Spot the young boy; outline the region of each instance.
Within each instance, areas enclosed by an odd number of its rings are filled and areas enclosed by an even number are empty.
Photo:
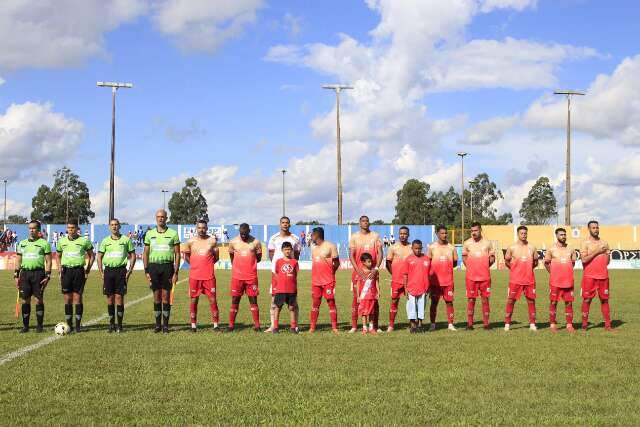
[[[295,315],[298,309],[297,300],[297,276],[299,269],[298,261],[294,257],[293,245],[286,240],[281,247],[284,257],[277,260],[275,266],[276,279],[272,290],[274,295],[274,304],[276,307],[273,326],[272,333],[279,333],[279,318],[282,307],[286,302],[288,306],[290,314],[290,332],[297,334],[299,331]]]
[[[422,326],[422,320],[424,319],[425,295],[429,287],[429,279],[431,260],[422,253],[422,242],[419,240],[414,240],[411,246],[412,254],[405,259],[404,286],[407,293],[407,316],[410,321],[410,333],[416,333]]]
[[[373,261],[373,257],[368,253],[363,253],[360,258],[365,279],[358,279],[358,314],[362,319],[363,325],[362,334],[377,334],[377,330],[374,326],[371,317],[374,311],[375,305],[378,299],[379,290],[378,287],[378,270],[374,268]],[[367,325],[369,325],[369,329],[367,331]]]

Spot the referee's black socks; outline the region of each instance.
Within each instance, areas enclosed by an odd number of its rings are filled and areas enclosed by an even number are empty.
[[[171,305],[167,303],[162,305],[163,326],[168,328],[171,309]]]
[[[44,313],[44,304],[36,304],[36,310],[37,324],[38,328],[42,328],[43,327]]]
[[[155,303],[154,301],[154,313],[156,325],[156,327],[160,327],[161,326],[162,314],[162,303]]]
[[[122,305],[117,305],[117,323],[119,328],[123,328],[122,327],[124,312],[124,304],[120,304]]]
[[[76,329],[80,329],[81,323],[83,312],[83,304],[81,303],[79,304],[75,304],[75,315],[76,325]]]
[[[109,324],[113,326],[115,323],[115,308],[114,304],[108,304],[108,314],[110,322],[111,323]]]
[[[23,326],[27,328],[29,327],[31,309],[31,305],[29,304],[23,303],[21,307],[22,316],[23,322]]]
[[[73,305],[71,304],[65,304],[64,307],[65,316],[65,320],[69,327],[71,328],[73,325],[72,326],[73,310]]]

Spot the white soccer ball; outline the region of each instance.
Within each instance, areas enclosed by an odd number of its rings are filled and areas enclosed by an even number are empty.
[[[56,335],[62,336],[67,334],[70,332],[70,328],[68,324],[65,322],[60,322],[54,327],[54,331]]]

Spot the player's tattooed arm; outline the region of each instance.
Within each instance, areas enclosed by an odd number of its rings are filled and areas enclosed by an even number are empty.
[[[511,248],[512,247],[508,247],[506,251],[504,257],[505,265],[509,270],[511,267],[512,253]]]
[[[546,270],[550,273],[550,267],[552,259],[552,251],[551,249],[547,249],[545,253],[544,260],[544,265]]]

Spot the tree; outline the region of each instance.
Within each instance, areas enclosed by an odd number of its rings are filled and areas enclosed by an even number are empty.
[[[370,224],[375,225],[383,225],[387,224],[384,220],[380,219],[377,219],[375,220]]]
[[[8,215],[7,218],[7,224],[23,224],[27,222],[28,220],[27,218],[21,215],[17,215],[13,214],[15,215]]]
[[[296,225],[322,225],[319,221],[315,220],[303,220],[296,222]]]
[[[557,202],[551,186],[547,177],[540,177],[531,188],[527,196],[523,201],[519,212],[523,223],[538,225],[548,224],[550,219],[557,215]]]
[[[79,176],[73,173],[68,167],[65,166],[55,172],[53,186],[41,185],[38,189],[36,194],[32,199],[32,207],[31,218],[46,223],[64,223],[68,220],[75,220],[80,224],[84,224],[88,223],[90,219],[95,217],[95,213],[91,209],[91,204],[89,190],[87,184],[79,179]]]
[[[207,222],[209,219],[207,211],[208,207],[207,202],[199,186],[197,180],[193,177],[185,179],[185,185],[180,192],[174,192],[169,201],[168,206],[170,213],[170,223],[177,224],[193,224],[198,220],[203,219]]]
[[[466,218],[485,224],[510,224],[513,220],[512,215],[508,213],[497,216],[497,209],[493,206],[495,202],[504,198],[502,193],[498,188],[496,183],[490,180],[489,176],[485,173],[481,173],[474,178],[469,185],[469,190],[465,190],[465,211],[471,214],[466,214]]]
[[[397,224],[426,224],[425,219],[428,201],[428,194],[430,190],[430,185],[417,179],[408,179],[401,189],[397,191],[396,195],[397,199],[395,210],[396,214],[393,222]]]

